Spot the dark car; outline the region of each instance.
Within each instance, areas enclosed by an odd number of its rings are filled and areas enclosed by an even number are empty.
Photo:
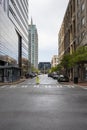
[[[52,78],[54,79],[58,79],[59,77],[59,75],[58,74],[54,74]]]
[[[57,80],[59,82],[69,82],[69,77],[68,76],[60,75]]]
[[[34,78],[36,75],[32,72],[30,73],[26,73],[25,76],[27,78]]]
[[[52,77],[52,73],[48,73],[48,77]]]

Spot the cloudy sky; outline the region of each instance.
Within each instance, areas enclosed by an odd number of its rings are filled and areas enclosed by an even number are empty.
[[[29,23],[31,19],[31,16],[33,20],[33,24],[35,24],[37,28],[38,33],[39,53],[39,62],[43,61],[46,62],[48,61],[49,63],[51,60],[53,55],[57,55],[58,53],[58,33],[62,23],[65,12],[68,4],[69,0],[29,0]]]

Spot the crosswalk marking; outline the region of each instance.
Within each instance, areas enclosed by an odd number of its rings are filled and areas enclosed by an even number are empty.
[[[27,88],[29,86],[26,85],[24,85],[20,87],[24,88]]]
[[[34,85],[35,88],[39,88],[39,85]]]
[[[75,86],[71,85],[63,85],[66,87],[71,88],[75,88]]]
[[[12,89],[19,88],[27,88],[31,87],[38,88],[47,88],[45,89],[49,88],[47,89],[58,88],[62,88],[60,89],[65,88],[70,88],[68,89],[73,88],[71,89],[78,88],[76,86],[70,85],[66,85],[56,84],[52,85],[46,84],[48,85],[42,84],[37,84],[39,85],[35,84],[29,85],[30,84],[26,85],[9,85],[11,86],[8,85],[0,86],[0,89],[4,89],[7,88],[11,89],[14,88]],[[78,87],[79,88],[87,90],[87,87]]]
[[[62,86],[61,85],[57,85],[57,88],[62,88]]]
[[[58,87],[62,88],[64,86],[61,85]]]
[[[49,85],[49,88],[51,88],[51,85]]]
[[[34,85],[35,88],[76,88],[73,86],[69,86],[71,85],[66,86],[62,85]]]
[[[8,88],[16,88],[18,86],[14,85],[12,85]]]
[[[45,84],[45,88],[48,88],[47,84],[46,86]]]
[[[68,85],[67,87],[70,88],[72,87]]]
[[[75,88],[75,86],[70,86],[73,88]]]

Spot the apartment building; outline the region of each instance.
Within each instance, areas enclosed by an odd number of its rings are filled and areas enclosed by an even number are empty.
[[[59,64],[62,58],[63,58],[64,52],[64,23],[62,23],[59,33],[58,40],[58,54]]]
[[[56,67],[58,64],[58,55],[54,55],[52,58],[51,63],[51,67]]]
[[[70,0],[67,7],[64,17],[62,24],[60,29],[58,42],[59,46],[59,58],[64,55],[68,53],[72,54],[78,47],[82,46],[86,46],[87,44],[87,1],[85,0]],[[76,68],[78,72],[76,72],[78,74],[75,74],[75,69],[73,67],[71,70],[70,76],[72,79],[76,76],[77,77],[81,80],[87,80],[87,65],[86,60],[83,66],[84,70],[84,73],[82,70],[79,66],[79,64],[77,68]],[[63,29],[63,34],[62,32]],[[60,49],[63,48],[65,49]]]

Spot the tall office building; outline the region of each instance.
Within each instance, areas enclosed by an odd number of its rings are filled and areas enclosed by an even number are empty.
[[[36,25],[34,25],[32,19],[31,20],[31,24],[29,26],[29,61],[31,64],[32,65],[36,68],[38,68],[38,35]]]
[[[0,0],[0,66],[18,66],[20,69],[22,66],[22,59],[27,59],[28,61],[28,0]]]
[[[43,73],[48,73],[48,72],[51,68],[51,63],[49,62],[39,62],[38,66],[39,70]]]

